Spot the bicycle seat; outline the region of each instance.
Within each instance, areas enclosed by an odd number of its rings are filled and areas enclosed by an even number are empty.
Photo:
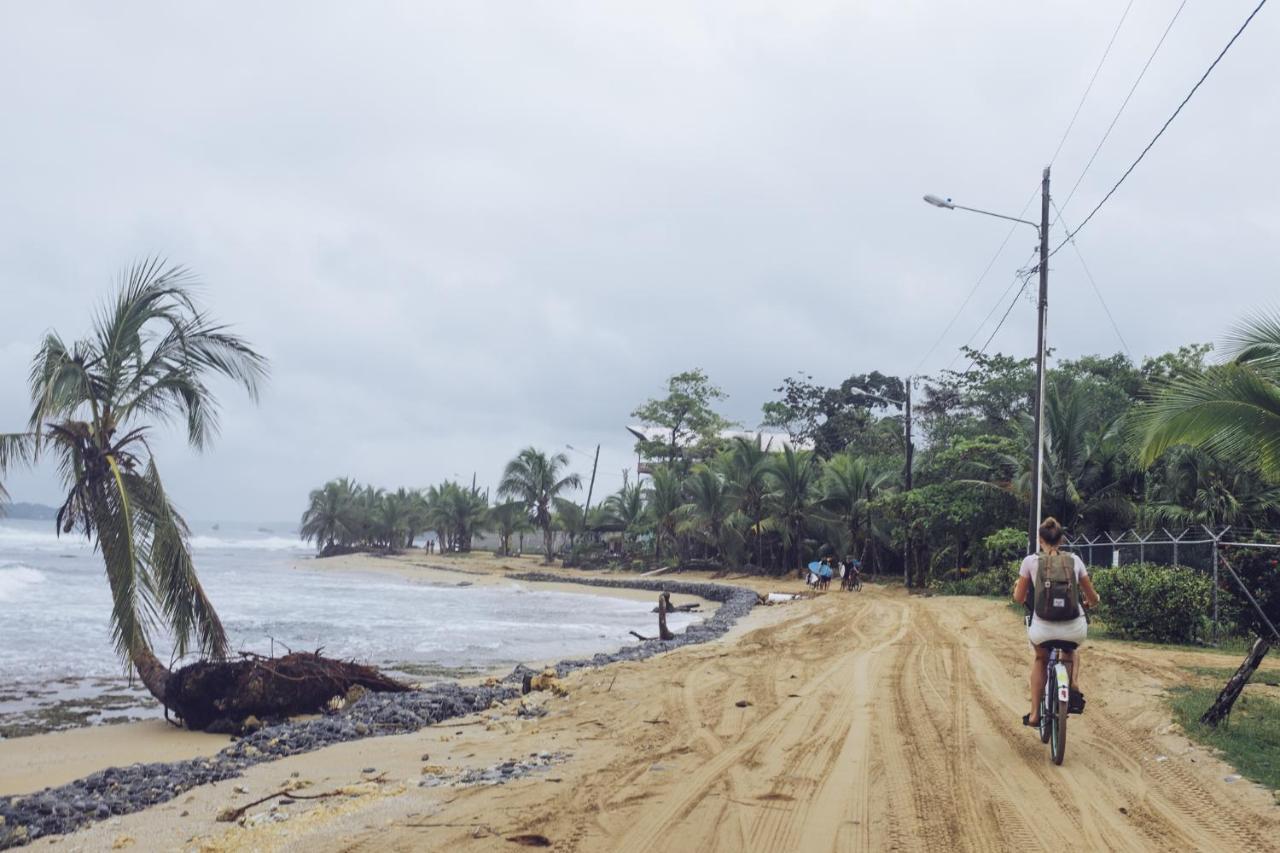
[[[1051,649],[1056,649],[1064,651],[1073,651],[1077,648],[1079,644],[1075,642],[1056,640],[1051,640],[1038,644],[1040,648]]]

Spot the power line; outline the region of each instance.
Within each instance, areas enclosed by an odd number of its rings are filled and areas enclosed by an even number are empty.
[[[918,374],[926,361],[947,336],[988,275],[1003,252],[1018,227],[1019,223],[1015,223],[1008,232],[984,269],[964,299],[942,331],[922,357],[912,372]],[[1025,214],[1035,196],[1034,192],[1018,216],[1021,218]]]
[[[1067,240],[1075,251],[1083,269],[1111,325],[1122,345],[1127,355],[1132,359],[1132,353],[1101,292],[1075,240],[1068,236]],[[1069,227],[1063,217],[1061,210],[1051,201],[1060,222],[1062,222],[1064,230],[1069,231]]]
[[[1134,0],[1129,0],[1094,72],[1075,110],[1061,139],[1050,160],[1051,165],[1055,162],[1072,129],[1115,42],[1133,4]]]
[[[1067,235],[1067,239],[1054,248],[1051,254],[1055,254],[1067,241],[1074,237],[1085,227],[1132,173],[1172,123],[1262,8],[1266,5],[1267,0],[1260,1],[1177,107],[1138,156],[1112,187],[1078,226]]]
[[[1026,264],[1023,264],[1015,273],[1009,284],[993,304],[990,310],[970,337],[955,355],[948,365],[948,369],[952,368],[959,359],[964,349],[969,349],[982,330],[995,314],[1013,288],[1026,273]],[[1028,260],[1028,264],[1035,255],[1034,251]]]
[[[1003,252],[1017,228],[1016,222],[1004,238],[990,260],[944,328],[922,357],[912,373],[918,373],[928,359],[951,331]],[[1050,160],[1051,165],[1056,160],[1069,136],[1116,41],[1120,31],[1135,1],[1129,0],[1123,12],[1056,148]],[[1003,293],[996,305],[979,326],[965,346],[969,346],[1004,299]],[[1017,217],[1022,218],[1033,202],[1039,190],[1038,184]],[[951,361],[952,366],[958,358],[958,355]]]
[[[1022,279],[1022,285],[1018,290],[1002,317],[983,346],[971,360],[969,365],[961,376],[967,375],[976,363],[978,357],[984,354],[1009,316],[1013,308],[1022,296],[1035,270],[1027,271],[1020,271],[1019,275]]]
[[[1176,21],[1185,7],[1188,0],[1183,0],[1175,12],[1145,63],[1130,89],[1067,196],[1062,207],[1067,207],[1117,123],[1137,89]]]

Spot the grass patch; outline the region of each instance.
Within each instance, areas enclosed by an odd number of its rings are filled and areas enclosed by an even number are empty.
[[[1224,760],[1233,766],[1242,776],[1276,790],[1280,790],[1280,702],[1266,697],[1250,694],[1248,688],[1237,701],[1230,718],[1216,729],[1201,724],[1198,717],[1212,704],[1218,693],[1218,687],[1178,687],[1169,692],[1174,719],[1192,740],[1220,751]]]
[[[1217,683],[1224,684],[1236,672],[1238,667],[1198,667],[1187,667],[1195,675],[1202,678],[1207,678]],[[1273,687],[1280,687],[1280,670],[1273,668],[1266,668],[1264,661],[1264,666],[1258,669],[1253,675],[1249,682],[1250,685],[1263,685]]]

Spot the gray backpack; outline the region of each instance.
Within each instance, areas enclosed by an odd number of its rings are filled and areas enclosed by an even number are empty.
[[[1034,612],[1037,619],[1049,622],[1061,622],[1072,621],[1080,615],[1078,584],[1073,555],[1061,552],[1056,554],[1038,556],[1037,579],[1034,598]]]

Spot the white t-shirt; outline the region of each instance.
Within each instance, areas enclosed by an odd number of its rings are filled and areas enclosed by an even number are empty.
[[[1029,555],[1022,561],[1019,573],[1021,577],[1029,578],[1034,588],[1037,579],[1039,555]],[[1087,568],[1079,556],[1072,554],[1073,558],[1077,584],[1089,576]]]

